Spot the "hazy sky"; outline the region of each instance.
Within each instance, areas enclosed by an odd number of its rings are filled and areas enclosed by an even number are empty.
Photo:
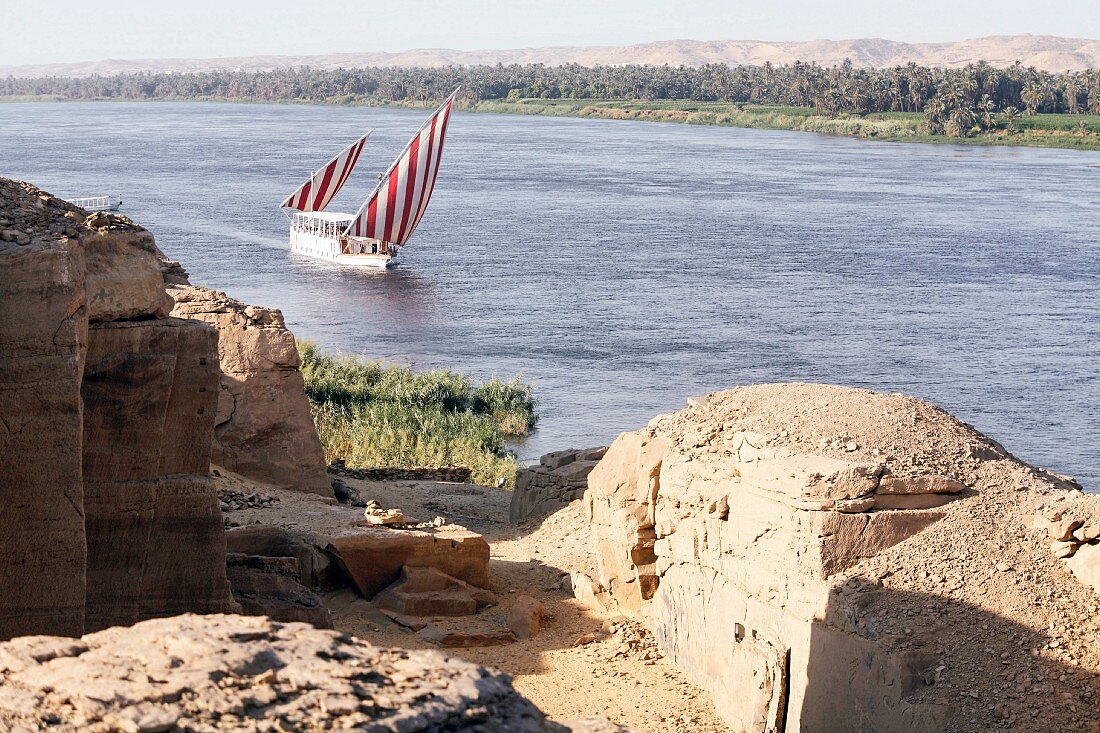
[[[733,39],[795,40],[879,37],[905,41],[946,41],[987,35],[1028,33],[1100,38],[1100,0],[1061,0],[1052,4],[1025,0],[1000,0],[990,3],[961,0],[886,1],[804,0],[611,0],[481,0],[296,0],[219,0],[130,0],[74,1],[0,0],[0,64],[48,63],[84,60],[390,51],[434,46],[467,50],[555,45],[617,45],[678,38],[706,40]]]

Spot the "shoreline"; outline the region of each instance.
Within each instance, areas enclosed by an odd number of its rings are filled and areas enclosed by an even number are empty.
[[[1100,115],[1043,114],[1018,118],[1019,129],[1012,135],[1003,130],[962,138],[920,132],[924,114],[897,112],[832,117],[816,114],[815,109],[683,100],[589,100],[493,99],[459,107],[459,111],[487,114],[563,117],[619,121],[623,120],[813,133],[847,137],[868,141],[1004,147],[1027,147],[1092,152],[1100,151]],[[232,99],[217,97],[170,97],[146,99],[114,98],[72,99],[51,95],[0,97],[0,104],[92,102],[209,102],[225,104],[272,104],[420,109],[433,107],[435,102],[380,103],[365,99],[280,100]],[[1066,117],[1086,126],[1083,132],[1057,127]]]

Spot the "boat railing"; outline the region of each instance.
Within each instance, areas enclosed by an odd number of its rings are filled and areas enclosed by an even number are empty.
[[[80,197],[68,199],[69,202],[88,211],[101,211],[114,210],[120,207],[121,203],[121,197],[107,196],[94,196],[92,197]]]

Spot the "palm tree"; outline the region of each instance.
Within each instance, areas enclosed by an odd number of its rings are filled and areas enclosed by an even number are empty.
[[[1025,106],[1025,111],[1028,116],[1033,116],[1043,102],[1044,96],[1042,88],[1036,83],[1029,83],[1023,89],[1020,94],[1021,100]]]
[[[979,124],[985,132],[991,130],[996,126],[995,111],[995,105],[991,97],[988,94],[983,96],[977,106]]]

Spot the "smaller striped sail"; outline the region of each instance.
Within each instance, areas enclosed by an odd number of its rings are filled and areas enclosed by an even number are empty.
[[[317,171],[281,204],[281,208],[292,208],[302,212],[316,212],[323,211],[347,180],[354,168],[371,133],[366,134],[343,150],[324,166]]]
[[[447,128],[455,97],[458,92],[457,88],[436,110],[414,135],[403,151],[380,179],[376,188],[366,200],[347,229],[345,235],[377,239],[400,247],[409,240],[423,216],[435,186]]]

